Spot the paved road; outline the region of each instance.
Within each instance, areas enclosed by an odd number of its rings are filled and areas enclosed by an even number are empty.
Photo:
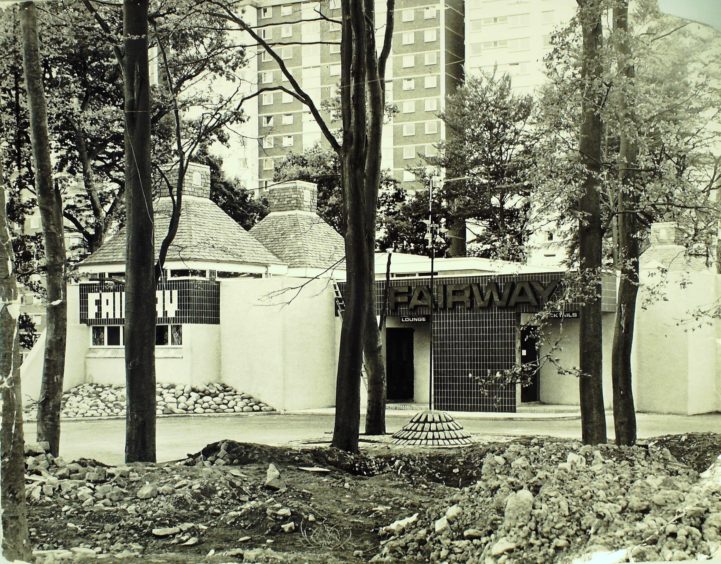
[[[330,441],[333,419],[331,415],[302,415],[241,416],[235,417],[176,417],[159,419],[157,430],[157,452],[159,461],[175,460],[197,451],[209,443],[224,439],[275,445],[296,441]],[[109,464],[122,463],[124,453],[124,420],[67,421],[63,423],[61,438],[61,454],[67,461],[82,457],[93,458]],[[495,420],[472,418],[458,419],[468,431],[479,436],[540,434],[569,438],[580,438],[580,421],[576,419],[550,420]],[[721,433],[721,414],[694,416],[678,416],[638,414],[639,436],[643,438],[672,433],[712,431]],[[414,413],[409,411],[408,415],[390,415],[387,420],[388,430],[394,432],[403,426]],[[35,440],[35,423],[26,423],[25,429],[28,440]],[[608,428],[612,432],[614,422],[608,417]]]

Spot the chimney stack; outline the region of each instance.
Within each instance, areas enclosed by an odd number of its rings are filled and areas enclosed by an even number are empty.
[[[271,213],[276,212],[301,211],[313,213],[317,213],[317,188],[316,184],[299,180],[294,180],[285,182],[269,187],[267,197]]]
[[[210,199],[210,167],[194,162],[189,162],[186,166],[186,172],[184,177],[183,196],[187,196]],[[166,175],[174,191],[177,184],[177,178],[178,172],[177,163],[164,168]],[[167,187],[163,180],[160,197],[168,197]]]

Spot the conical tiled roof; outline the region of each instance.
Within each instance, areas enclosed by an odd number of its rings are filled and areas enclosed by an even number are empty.
[[[184,196],[180,221],[176,236],[168,251],[166,262],[181,261],[185,262],[196,261],[235,264],[275,265],[284,263],[246,231],[212,201],[204,197]],[[126,249],[126,229],[124,226],[117,235],[103,244],[101,248],[80,264],[83,266],[125,263]],[[167,232],[172,210],[172,202],[170,198],[162,197],[154,205],[155,228],[154,238],[156,261],[162,240]]]
[[[327,269],[339,263],[345,257],[344,238],[316,214],[317,190],[315,184],[299,181],[293,181],[271,187],[268,196],[271,213],[251,229],[250,233],[267,248],[287,264],[289,268],[318,268]]]

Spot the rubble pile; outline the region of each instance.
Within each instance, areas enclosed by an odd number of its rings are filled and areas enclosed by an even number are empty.
[[[26,496],[31,508],[31,539],[36,549],[34,555],[41,561],[56,561],[109,554],[120,560],[183,546],[183,550],[203,544],[205,536],[219,527],[252,531],[257,542],[265,542],[264,534],[286,534],[297,530],[303,520],[313,522],[315,518],[307,512],[308,502],[298,502],[305,494],[291,491],[284,499],[275,484],[267,484],[236,469],[186,468],[176,465],[135,465],[107,466],[94,460],[84,459],[69,463],[49,453],[47,443],[26,445]],[[249,536],[236,541],[242,543],[251,540]],[[52,527],[64,529],[61,536]],[[275,468],[279,481],[281,471]],[[283,483],[283,492],[289,488]]]
[[[583,446],[579,443],[534,439],[526,444],[514,441],[501,454],[488,453],[483,460],[481,478],[477,484],[461,489],[442,507],[432,507],[417,516],[411,515],[380,530],[385,537],[375,560],[404,560],[463,562],[534,562],[569,561],[574,557],[583,558],[596,553],[624,549],[622,557],[633,561],[700,559],[721,556],[721,482],[701,490],[697,472],[675,460],[667,449],[654,447]]]
[[[238,392],[230,386],[220,383],[210,383],[203,385],[193,386],[189,385],[159,384],[156,388],[157,415],[190,414],[207,414],[253,412],[274,412],[272,407],[245,393]],[[89,383],[77,386],[65,392],[62,401],[62,418],[73,418],[125,416],[125,387]],[[30,414],[35,414],[36,404],[30,401],[26,406],[25,411]]]

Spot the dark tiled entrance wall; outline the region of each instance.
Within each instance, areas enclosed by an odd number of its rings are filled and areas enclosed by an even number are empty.
[[[525,302],[513,307],[499,307],[494,304],[486,308],[465,310],[460,304],[453,309],[436,309],[433,316],[434,332],[433,354],[434,358],[434,400],[436,408],[454,411],[514,412],[516,408],[516,384],[504,385],[489,382],[498,371],[514,368],[516,361],[516,333],[520,323],[520,314],[536,312],[539,308]],[[538,281],[545,286],[555,280],[563,280],[564,272],[515,275],[495,275],[443,278],[435,278],[434,285],[437,292],[440,287],[455,284],[478,284],[483,286],[494,281],[502,292],[508,282]],[[602,302],[604,311],[613,311],[615,306],[615,282],[612,277],[604,277]],[[429,315],[429,308],[421,306],[411,310],[406,303],[389,312],[389,316],[408,316]],[[391,287],[408,287],[429,286],[429,278],[391,279]],[[383,280],[376,283],[375,314],[380,314],[385,285]]]
[[[501,385],[490,382],[499,371],[513,368],[516,363],[516,334],[521,312],[536,312],[539,308],[523,302],[513,307],[498,307],[495,303],[485,308],[465,309],[460,303],[453,308],[438,308],[433,312],[434,402],[438,409],[458,411],[511,412],[516,410],[516,384]],[[563,273],[544,273],[525,275],[505,275],[434,278],[434,290],[451,285],[477,284],[484,287],[494,281],[502,294],[508,283],[537,281],[546,286],[551,282],[561,280]],[[420,307],[410,310],[407,305],[401,305],[395,311],[391,310],[388,315],[421,315],[430,313],[429,307]],[[414,279],[391,280],[391,287],[412,286],[429,286],[430,279]],[[376,283],[376,312],[380,313],[385,285],[384,281]]]

